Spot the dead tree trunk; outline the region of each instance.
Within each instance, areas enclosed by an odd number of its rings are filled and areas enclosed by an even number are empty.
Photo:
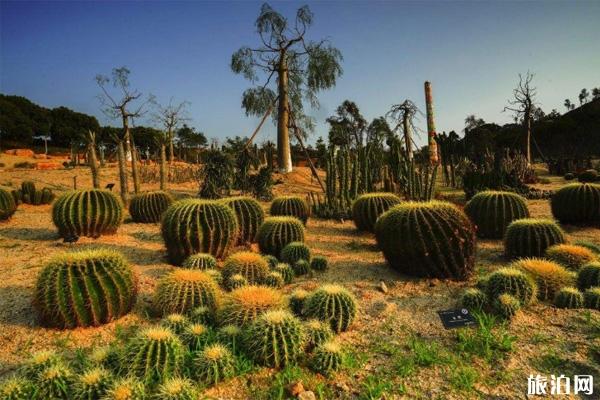
[[[88,131],[88,152],[87,160],[91,170],[93,187],[96,189],[100,189],[100,182],[98,161],[96,153],[96,148],[95,133]]]
[[[292,165],[290,144],[289,135],[289,107],[288,84],[288,70],[285,52],[283,50],[280,58],[279,69],[278,96],[279,100],[278,109],[277,143],[278,161],[278,165],[280,172],[287,173],[292,171]]]

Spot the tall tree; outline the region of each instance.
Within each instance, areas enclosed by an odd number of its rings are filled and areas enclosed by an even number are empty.
[[[360,112],[358,107],[355,102],[346,99],[336,110],[336,115],[327,118],[327,122],[330,124],[329,137],[329,142],[334,145],[345,146],[352,148],[360,148],[364,143],[365,135],[367,127],[367,122]]]
[[[395,131],[401,127],[402,129],[407,158],[412,161],[413,157],[413,142],[412,133],[415,129],[414,123],[414,119],[419,111],[416,105],[410,100],[406,99],[405,101],[399,104],[393,105],[386,115],[393,119],[396,123],[394,130]]]
[[[242,47],[232,55],[231,66],[234,73],[241,74],[253,83],[258,83],[259,73],[266,77],[263,84],[246,90],[242,97],[242,106],[248,115],[262,115],[270,111],[277,102],[277,110],[272,115],[277,124],[277,143],[278,165],[281,172],[290,172],[292,168],[289,132],[291,112],[296,122],[302,124],[303,131],[310,131],[313,125],[311,119],[305,115],[303,101],[307,100],[314,107],[319,107],[316,95],[319,91],[333,87],[342,72],[340,64],[342,56],[339,50],[331,46],[327,40],[316,42],[306,40],[307,29],[312,25],[313,15],[308,6],[304,6],[298,9],[293,23],[272,8],[269,4],[264,3],[255,24],[261,42],[256,48]],[[276,83],[271,81],[275,75]],[[276,85],[275,90],[270,87]]]
[[[578,97],[580,104],[581,105],[582,105],[587,102],[590,95],[590,94],[586,88],[583,88],[578,96]]]
[[[534,75],[528,71],[526,75],[519,74],[519,82],[517,86],[513,91],[513,99],[507,101],[509,105],[504,108],[504,111],[508,110],[515,113],[515,118],[522,120],[525,130],[523,141],[523,149],[528,163],[531,163],[531,145],[532,123],[532,119],[536,106],[535,100],[537,93],[536,88],[532,86]]]

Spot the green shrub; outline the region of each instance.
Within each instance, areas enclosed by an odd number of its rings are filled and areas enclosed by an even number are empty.
[[[185,259],[182,265],[183,268],[192,269],[202,270],[217,269],[217,261],[215,257],[210,254],[206,253],[199,253],[191,255]]]
[[[32,162],[23,161],[23,162],[14,163],[13,167],[17,169],[35,169],[37,165],[36,163]]]
[[[112,385],[102,400],[146,400],[146,392],[144,383],[135,378],[129,377],[127,378],[117,379]]]
[[[269,287],[261,286],[251,286],[242,287],[233,291],[227,296],[223,306],[219,313],[221,325],[236,325],[241,327],[250,323],[266,311],[286,308],[286,304],[285,299],[280,291]]]
[[[328,267],[328,261],[326,257],[320,256],[315,256],[311,261],[310,266],[312,270],[319,271],[325,271]]]
[[[135,303],[137,292],[137,279],[133,271],[120,253],[106,249],[97,249],[60,254],[54,258],[44,267],[39,276],[35,288],[33,304],[40,318],[44,325],[62,328],[73,328],[79,326],[98,326],[114,320],[129,312]]]
[[[0,188],[0,220],[8,220],[15,212],[17,208],[17,204],[11,194],[5,190]]]
[[[290,308],[296,316],[302,316],[304,309],[306,300],[309,296],[309,292],[303,289],[296,289],[289,295],[289,300]]]
[[[177,313],[173,313],[165,316],[160,322],[161,326],[163,326],[169,329],[174,333],[180,336],[189,324],[189,321],[187,317],[181,314]]]
[[[305,233],[304,232],[304,227],[300,221],[293,217],[280,216],[276,217],[267,217],[259,229],[257,236],[260,251],[263,253],[278,256],[280,255],[282,249],[288,244],[292,242],[304,242]]]
[[[163,400],[196,400],[199,398],[199,394],[191,380],[178,377],[174,377],[167,380],[158,387],[155,396],[156,399]]]
[[[214,334],[207,326],[200,323],[194,323],[186,326],[180,335],[184,344],[192,351],[199,351],[203,349],[207,344],[213,341]]]
[[[474,269],[475,234],[473,226],[465,214],[450,203],[437,201],[428,202],[406,202],[391,208],[378,218],[375,229],[377,242],[387,261],[394,269],[412,276],[427,277],[448,278],[462,280],[467,279],[472,273]]]
[[[223,202],[233,210],[236,215],[239,228],[238,244],[252,243],[255,242],[258,229],[263,222],[265,217],[265,214],[263,209],[259,202],[252,198],[248,197],[234,197],[224,199]]]
[[[288,284],[292,282],[294,275],[294,271],[290,265],[285,263],[278,263],[272,270],[273,272],[277,272],[278,273],[282,276],[284,284]]]
[[[238,252],[228,257],[225,261],[222,269],[222,273],[224,281],[227,282],[232,275],[239,274],[241,275],[246,279],[249,284],[258,284],[263,283],[269,271],[269,267],[267,261],[259,254],[251,252]]]
[[[310,250],[307,245],[302,242],[291,242],[284,247],[281,252],[280,257],[282,262],[293,265],[300,260],[311,261],[311,254]]]
[[[506,256],[510,258],[531,257],[542,257],[548,247],[557,244],[561,244],[566,242],[565,235],[561,228],[552,220],[544,219],[535,219],[529,218],[517,220],[512,222],[507,229],[504,242]]]
[[[505,293],[498,296],[493,302],[493,307],[496,314],[501,317],[505,319],[511,319],[520,310],[521,304],[519,300],[510,294]]]
[[[33,398],[34,388],[34,384],[31,380],[21,377],[13,377],[0,382],[0,398],[4,400],[30,400]]]
[[[567,244],[560,244],[552,246],[547,249],[545,254],[547,258],[572,270],[577,271],[585,264],[597,259],[597,256],[588,248],[580,246]]]
[[[401,203],[401,199],[393,193],[368,193],[360,196],[352,203],[352,217],[356,228],[360,231],[365,231],[374,232],[376,222],[380,215],[381,215],[389,209],[394,206]]]
[[[248,285],[248,280],[242,275],[238,273],[238,274],[231,275],[225,282],[225,286],[228,290],[232,290]]]
[[[309,351],[330,340],[334,337],[334,334],[327,322],[324,322],[317,319],[311,319],[303,324],[304,325],[306,336],[306,346]]]
[[[107,392],[112,384],[113,378],[109,372],[103,368],[96,367],[83,372],[76,380],[74,386],[75,399],[84,399],[93,400],[102,398]]]
[[[584,296],[580,291],[573,287],[565,287],[558,291],[554,299],[554,303],[556,307],[560,308],[575,309],[582,308],[584,304]]]
[[[314,371],[326,376],[330,375],[341,368],[343,360],[343,354],[340,345],[332,341],[324,343],[316,348],[312,357],[310,365]]]
[[[282,274],[278,272],[272,272],[268,273],[264,281],[265,285],[271,287],[275,288],[279,288],[283,287],[285,283]]]
[[[487,283],[488,296],[492,301],[504,293],[512,295],[524,305],[528,305],[536,298],[537,292],[537,287],[535,282],[531,277],[521,270],[509,267],[505,267],[497,270],[489,275]]]
[[[293,270],[295,275],[298,276],[304,275],[309,273],[310,271],[310,264],[305,260],[302,259],[297,261],[297,262],[293,264]]]
[[[54,203],[52,209],[52,216],[54,225],[58,228],[60,236],[66,239],[71,239],[84,236],[96,238],[104,234],[114,234],[122,222],[123,218],[123,205],[120,199],[112,192],[105,190],[92,189],[67,192],[59,197]]]
[[[587,289],[584,293],[584,303],[586,308],[594,309],[596,310],[600,310],[600,287],[594,287]]]
[[[319,288],[306,299],[303,314],[310,318],[315,318],[329,323],[333,331],[337,333],[347,331],[356,316],[357,310],[357,303],[354,297],[350,292],[340,285],[326,284]]]
[[[194,370],[199,381],[211,385],[216,384],[231,377],[235,374],[234,357],[230,350],[222,344],[216,343],[206,347],[196,355],[193,362]]]
[[[245,348],[247,352],[254,360],[262,365],[279,368],[295,362],[303,353],[305,336],[302,324],[297,318],[287,311],[281,310],[276,310],[264,313],[250,325],[245,340]]]
[[[574,285],[575,275],[560,265],[548,260],[532,258],[526,258],[515,261],[512,265],[514,268],[522,270],[535,280],[537,287],[537,297],[541,300],[552,300],[557,292],[564,287]]]
[[[477,288],[468,288],[462,294],[460,302],[461,306],[471,311],[479,311],[485,308],[488,302],[488,298],[486,294],[481,290]]]
[[[567,224],[594,224],[600,221],[600,185],[596,184],[589,184],[573,183],[565,186],[555,192],[551,199],[551,207],[553,216],[562,223]]]
[[[269,266],[272,270],[279,262],[278,258],[272,255],[268,255],[270,254],[263,256],[269,265]]]
[[[577,277],[577,285],[579,289],[583,291],[589,288],[594,287],[600,287],[600,262],[592,262],[583,266],[579,271]]]
[[[186,314],[200,306],[205,306],[214,312],[217,308],[220,300],[221,293],[215,281],[205,272],[194,270],[177,269],[160,279],[157,284],[154,302],[156,307],[164,315],[173,313]]]
[[[585,182],[583,183],[590,182],[594,182],[598,180],[598,172],[593,169],[589,169],[579,173],[578,178],[579,182]]]
[[[129,212],[134,222],[147,223],[155,223],[160,221],[162,216],[169,206],[173,203],[174,199],[169,193],[162,191],[154,191],[135,195],[131,200],[129,206]]]
[[[273,216],[288,216],[297,218],[305,225],[310,215],[310,208],[305,200],[296,196],[282,196],[274,199],[270,208],[270,214]]]
[[[477,236],[484,238],[491,238],[498,239],[503,237],[507,227],[514,220],[530,217],[526,201],[523,197],[515,193],[498,191],[484,191],[476,194],[465,206],[465,212],[477,227]]]
[[[162,235],[166,245],[170,261],[176,265],[180,265],[189,255],[201,252],[208,253],[218,258],[225,257],[237,241],[238,231],[238,226],[235,214],[230,208],[220,202],[194,199],[185,199],[173,203],[164,214],[162,220]]]

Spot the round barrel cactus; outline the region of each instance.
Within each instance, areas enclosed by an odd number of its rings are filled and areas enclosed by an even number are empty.
[[[592,287],[600,287],[600,262],[592,262],[583,266],[579,271],[577,277],[577,285],[580,290],[585,290]]]
[[[12,195],[7,191],[1,188],[0,189],[0,220],[6,220],[10,218],[15,212],[17,208],[17,204],[14,199]]]
[[[163,318],[160,322],[161,325],[169,329],[177,335],[181,335],[190,322],[187,317],[181,314],[173,313],[174,314],[169,314]]]
[[[284,247],[281,252],[280,259],[285,263],[292,265],[300,260],[311,261],[311,254],[310,250],[307,245],[302,242],[291,242]]]
[[[255,361],[265,366],[278,368],[295,362],[304,352],[305,333],[301,321],[289,312],[284,310],[274,310],[262,314],[248,329],[245,344],[245,350]]]
[[[260,252],[278,257],[283,249],[287,244],[293,242],[304,242],[305,236],[304,227],[298,219],[293,217],[280,216],[278,217],[267,217],[259,229],[257,236]]]
[[[350,327],[356,316],[357,310],[357,303],[354,297],[350,292],[340,285],[326,284],[319,288],[306,299],[303,314],[310,318],[315,318],[329,323],[333,331],[337,333],[345,331]]]
[[[392,193],[369,193],[359,196],[352,205],[352,217],[356,228],[360,231],[365,231],[374,232],[376,222],[380,215],[382,214],[392,207],[398,204],[402,201],[399,197]]]
[[[521,303],[518,299],[511,295],[506,293],[503,293],[496,298],[492,303],[495,313],[501,317],[505,319],[511,319],[518,312],[521,307]]]
[[[289,295],[289,300],[290,308],[294,314],[298,316],[302,316],[304,309],[306,300],[309,296],[309,292],[303,289],[296,289]]]
[[[183,314],[187,314],[199,306],[206,306],[214,313],[218,306],[220,298],[220,290],[215,282],[209,275],[204,272],[195,270],[177,269],[160,279],[157,285],[156,289],[154,302],[157,309],[161,311],[163,315],[175,313]]]
[[[317,271],[325,271],[328,267],[328,261],[326,257],[322,256],[316,256],[311,260],[310,265],[311,269]]]
[[[487,280],[487,286],[488,296],[492,301],[503,294],[509,294],[515,297],[520,302],[525,305],[530,304],[536,297],[537,287],[535,282],[531,277],[521,270],[509,267],[503,267],[490,274]]]
[[[465,206],[465,212],[471,220],[477,227],[477,235],[483,238],[487,238],[498,239],[503,237],[507,227],[514,220],[530,217],[526,201],[523,197],[515,193],[499,191],[483,191],[476,194]]]
[[[259,254],[251,252],[239,252],[234,254],[233,254],[226,259],[223,265],[222,273],[224,281],[227,282],[231,276],[238,274],[242,275],[250,284],[258,284],[263,283],[270,270],[267,261]]]
[[[600,287],[594,287],[587,289],[584,293],[584,303],[586,308],[594,309],[600,311]]]
[[[137,280],[133,271],[120,253],[106,249],[91,250],[65,253],[54,258],[44,267],[39,276],[36,284],[33,303],[44,325],[62,328],[73,328],[79,326],[96,326],[110,322],[129,312],[135,303],[137,292]]]
[[[174,203],[167,209],[162,218],[162,235],[166,245],[170,261],[176,265],[180,265],[190,255],[201,252],[209,253],[218,258],[226,256],[237,240],[238,226],[235,214],[229,207],[217,201],[193,199],[185,199]]]
[[[567,224],[594,224],[600,222],[600,184],[574,183],[565,186],[555,192],[551,199],[551,207],[553,216],[562,223]]]
[[[112,192],[105,190],[92,189],[67,192],[59,197],[54,203],[52,209],[52,216],[54,225],[58,228],[60,236],[67,240],[71,240],[83,236],[96,238],[104,234],[114,234],[121,223],[123,219],[123,205],[120,199]]]
[[[481,290],[477,288],[469,288],[464,291],[461,297],[461,301],[460,302],[461,306],[471,311],[477,311],[481,310],[486,306],[488,302],[488,298],[486,294]]]
[[[585,247],[576,245],[564,244],[550,246],[546,251],[546,257],[551,260],[558,263],[571,270],[577,271],[584,265],[597,259],[597,257],[593,251]]]
[[[537,285],[537,297],[541,300],[552,300],[557,292],[563,287],[572,286],[575,279],[575,275],[567,269],[556,263],[547,260],[535,258],[524,258],[514,262],[511,266],[525,272],[534,279]]]
[[[236,325],[241,327],[250,323],[263,313],[270,310],[279,309],[284,309],[287,305],[284,296],[276,289],[264,286],[254,286],[246,286],[233,290],[226,299],[223,306],[220,311],[220,319],[221,325]]]
[[[270,213],[273,216],[289,216],[297,218],[305,225],[310,215],[310,208],[305,200],[296,196],[282,196],[274,199],[271,204]]]
[[[284,286],[285,282],[283,277],[281,273],[273,271],[268,274],[267,275],[263,283],[267,286],[275,288],[280,288]]]
[[[269,265],[269,266],[271,269],[275,267],[279,262],[278,258],[272,255],[271,255],[268,254],[263,256]]]
[[[239,228],[238,244],[252,243],[255,242],[258,229],[263,222],[265,217],[264,210],[258,201],[250,197],[234,197],[223,199],[222,202],[232,209],[236,215]]]
[[[539,219],[527,218],[514,221],[508,226],[504,240],[505,252],[506,256],[510,258],[529,257],[539,257],[543,256],[547,248],[556,244],[561,244],[566,242],[565,235],[563,231],[554,221],[546,219]]]
[[[163,400],[197,400],[199,397],[199,393],[195,386],[194,382],[189,379],[178,377],[174,377],[168,379],[160,385],[159,385],[153,398]]]
[[[310,272],[310,265],[307,260],[301,259],[294,263],[292,267],[295,275],[299,276],[307,274]]]
[[[340,369],[343,361],[343,354],[340,345],[332,340],[324,343],[316,348],[312,357],[310,365],[314,371],[327,376]]]
[[[15,376],[7,379],[0,382],[0,398],[4,400],[30,400],[34,398],[33,394],[34,394],[35,387],[33,382],[27,378]]]
[[[146,400],[146,391],[144,383],[136,378],[128,377],[126,378],[121,378],[114,381],[110,388],[102,399],[103,400]]]
[[[282,276],[284,284],[288,284],[292,282],[294,275],[294,271],[290,265],[285,263],[278,263],[274,268],[273,266],[272,271],[278,273]]]
[[[228,378],[233,376],[235,372],[235,358],[229,349],[225,346],[219,343],[215,343],[206,347],[195,355],[193,362],[193,367],[199,381],[206,384],[213,385]]]
[[[160,221],[163,214],[174,201],[173,197],[169,193],[162,191],[154,191],[138,194],[132,198],[129,205],[129,212],[133,221],[144,223],[155,223]]]
[[[199,253],[191,255],[185,259],[182,265],[183,268],[192,269],[202,270],[217,269],[217,261],[215,257],[210,254],[204,253]]]
[[[107,393],[113,380],[113,377],[111,373],[105,369],[100,367],[96,367],[85,371],[79,376],[77,378],[74,385],[74,398],[79,399],[100,399]]]
[[[566,287],[559,290],[554,299],[554,305],[559,308],[574,309],[582,308],[584,305],[584,296],[580,291],[573,287]]]
[[[206,345],[212,341],[213,337],[213,333],[207,326],[200,323],[192,323],[194,324],[187,325],[182,332],[181,337],[184,344],[186,344],[191,351],[198,351],[203,349]]]
[[[304,324],[306,336],[306,346],[309,351],[330,340],[334,337],[334,334],[327,322],[324,322],[317,319],[311,319]]]
[[[409,275],[424,277],[447,278],[461,280],[467,279],[472,273],[474,268],[475,234],[474,227],[464,213],[450,203],[437,201],[428,202],[405,202],[393,207],[379,217],[375,229],[377,242],[387,261],[393,268]]]
[[[35,382],[36,388],[36,394],[35,398],[39,399],[68,400],[73,398],[73,391],[74,375],[73,371],[61,362],[60,364],[52,365],[41,371]]]
[[[224,285],[227,289],[232,290],[248,285],[248,280],[242,275],[238,273],[237,273],[230,276],[224,281]]]

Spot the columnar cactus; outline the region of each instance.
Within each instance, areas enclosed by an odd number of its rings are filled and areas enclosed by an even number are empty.
[[[283,281],[284,284],[288,284],[292,282],[294,275],[294,271],[290,265],[285,263],[279,263],[271,270],[280,274],[282,275]]]
[[[310,265],[311,269],[317,271],[325,271],[328,267],[328,261],[326,257],[320,256],[316,256],[311,260]]]
[[[307,274],[310,272],[310,265],[307,260],[301,259],[294,263],[292,268],[295,274],[295,275],[299,276]]]
[[[282,249],[288,244],[292,242],[304,242],[305,235],[304,231],[304,227],[298,219],[293,217],[280,216],[278,217],[267,217],[257,233],[257,239],[260,251],[263,253],[272,255],[276,257],[280,255]]]
[[[139,378],[147,385],[152,386],[164,382],[165,380],[177,375],[182,367],[184,354],[184,347],[180,340],[172,331],[167,328],[161,327],[151,327],[143,330],[130,340],[126,347],[121,365],[123,369],[123,372]]]
[[[302,316],[304,309],[306,300],[309,296],[309,292],[303,289],[295,289],[289,297],[290,308],[294,314],[298,316]]]
[[[330,340],[334,337],[334,334],[327,322],[324,322],[317,319],[311,319],[304,324],[306,336],[306,346],[309,351]]]
[[[229,290],[234,290],[242,287],[248,285],[248,280],[242,275],[238,273],[238,274],[231,275],[228,279],[224,281],[225,287]]]
[[[23,203],[34,205],[49,204],[54,200],[55,196],[51,189],[46,187],[40,190],[36,188],[35,184],[31,181],[24,181],[21,185],[21,189],[17,189],[12,191],[12,195],[17,205],[22,202]]]
[[[537,292],[537,287],[535,281],[528,275],[524,272],[518,269],[508,267],[504,267],[490,274],[487,281],[487,289],[489,297],[492,301],[497,298],[502,294],[506,293],[511,295],[518,299],[522,304],[527,305],[531,303],[536,298]]]
[[[165,316],[160,322],[161,325],[169,329],[177,335],[181,335],[188,325],[190,321],[184,315],[177,313],[173,313]]]
[[[472,273],[474,269],[475,234],[474,227],[464,213],[450,203],[437,201],[427,202],[406,202],[393,207],[379,217],[375,227],[377,242],[387,261],[393,268],[409,275],[424,277],[448,278],[462,280],[467,279]]]
[[[95,249],[61,254],[50,261],[43,269],[39,275],[35,289],[33,303],[43,325],[61,328],[73,328],[79,326],[98,326],[114,320],[129,312],[135,303],[137,292],[137,278],[125,259],[120,253],[106,249]]]
[[[96,238],[104,234],[114,234],[121,223],[123,219],[123,205],[120,199],[112,192],[105,190],[92,189],[67,192],[59,197],[54,203],[52,209],[52,216],[54,225],[58,228],[60,236],[65,239],[72,240],[82,236]]]
[[[465,212],[477,227],[477,235],[483,238],[487,238],[498,239],[503,237],[507,227],[514,220],[530,217],[526,201],[523,197],[515,193],[499,191],[483,191],[476,194],[465,206]]]
[[[539,219],[527,218],[514,221],[508,226],[504,240],[505,252],[506,256],[510,258],[529,257],[539,257],[543,256],[547,248],[556,244],[561,244],[566,242],[565,235],[563,231],[554,221],[546,219]]]
[[[199,351],[193,361],[194,370],[197,375],[198,380],[206,384],[212,385],[216,384],[233,376],[235,372],[234,361],[234,356],[228,348],[221,344],[217,343],[205,347],[200,353]]]
[[[343,354],[340,346],[337,342],[329,341],[324,343],[316,348],[312,357],[310,365],[314,371],[327,376],[340,369],[343,361]]]
[[[575,274],[558,264],[548,260],[533,258],[526,258],[515,261],[511,266],[527,273],[530,277],[534,279],[537,285],[537,297],[541,300],[552,300],[557,292],[563,287],[572,286],[575,280]]]
[[[279,288],[283,287],[285,283],[282,274],[278,272],[273,271],[268,274],[265,278],[264,283],[267,286],[275,288]]]
[[[495,313],[501,317],[505,319],[511,319],[518,312],[521,307],[521,304],[519,300],[510,294],[505,293],[498,296],[492,303]]]
[[[589,249],[581,246],[566,244],[559,244],[549,247],[546,251],[545,256],[549,259],[562,265],[565,267],[575,271],[579,270],[584,264],[591,262],[597,259],[597,256]]]
[[[223,306],[220,311],[220,321],[222,325],[236,325],[241,327],[250,323],[266,311],[278,309],[285,309],[287,304],[283,295],[278,290],[264,286],[245,286],[232,291],[226,299]]]
[[[265,366],[278,368],[295,362],[303,353],[305,337],[304,329],[300,320],[289,312],[282,310],[276,310],[264,313],[255,321],[250,326],[247,332],[245,343],[245,347],[248,354],[257,362]]]
[[[600,184],[574,183],[565,186],[555,192],[551,199],[551,207],[553,216],[562,223],[567,224],[592,224],[600,222]]]
[[[102,400],[146,400],[146,390],[143,382],[135,378],[129,377],[125,378],[117,379],[111,386]]]
[[[255,242],[258,229],[263,222],[265,217],[265,214],[263,209],[259,202],[250,197],[232,197],[221,200],[236,213],[236,216],[239,228],[238,244],[252,243]]]
[[[225,260],[222,271],[223,278],[226,283],[232,275],[238,274],[242,275],[251,284],[259,284],[263,282],[269,272],[269,267],[267,261],[259,254],[251,252],[238,252],[230,256]]]
[[[297,218],[305,225],[310,215],[310,208],[305,200],[296,196],[282,196],[274,199],[270,208],[270,214],[273,216],[289,216]]]
[[[584,307],[584,296],[580,291],[573,287],[564,287],[557,293],[554,299],[554,305],[559,308],[576,309]]]
[[[160,385],[158,387],[155,396],[156,399],[165,400],[196,400],[199,398],[199,394],[194,385],[194,382],[188,379],[177,377],[170,378]]]
[[[307,245],[302,242],[291,242],[285,246],[282,250],[280,255],[280,259],[285,263],[292,265],[298,261],[301,260],[311,261],[311,254],[310,250]]]
[[[486,306],[488,302],[488,298],[486,294],[482,290],[475,288],[468,288],[463,293],[460,300],[461,306],[471,311],[477,311],[482,310]]]
[[[215,257],[210,254],[206,253],[199,253],[191,255],[185,259],[182,265],[183,268],[192,269],[202,270],[217,269],[217,261]]]
[[[73,390],[72,386],[74,382],[74,374],[68,367],[62,364],[55,364],[57,365],[52,365],[41,371],[36,381],[36,398],[43,399],[68,400],[73,397]]]
[[[129,205],[129,212],[134,222],[147,223],[155,223],[160,221],[163,214],[174,201],[173,197],[169,193],[162,191],[154,191],[138,194],[132,198]]]
[[[225,257],[237,241],[238,231],[238,226],[235,214],[229,207],[217,201],[193,199],[186,199],[173,203],[164,214],[162,220],[162,235],[166,245],[170,261],[176,265],[180,265],[189,255],[201,252],[209,253],[218,258]]]
[[[15,212],[17,208],[17,204],[14,199],[12,195],[7,191],[1,188],[0,189],[0,220],[6,220],[10,218]]]
[[[356,316],[357,310],[357,304],[355,298],[350,292],[340,285],[326,284],[319,288],[306,299],[303,313],[310,318],[315,318],[329,323],[333,331],[337,333],[347,331]]]
[[[215,281],[208,275],[205,272],[194,270],[177,269],[160,279],[157,285],[155,295],[155,306],[164,315],[173,313],[186,314],[200,306],[205,306],[214,312],[217,308],[220,300],[221,293]]]
[[[12,377],[0,383],[0,398],[4,400],[31,400],[34,396],[34,385],[32,381],[28,379],[21,377]]]
[[[584,303],[586,308],[594,309],[600,311],[600,287],[594,287],[587,289],[584,293]]]
[[[579,271],[577,277],[577,285],[579,289],[583,291],[589,288],[594,287],[600,287],[600,262],[594,262],[584,265]]]
[[[201,350],[209,343],[213,340],[213,332],[205,325],[199,323],[195,323],[186,326],[183,331],[181,335],[182,340],[184,344],[188,346],[191,351],[197,351]]]
[[[360,196],[356,199],[352,205],[352,217],[356,228],[360,231],[365,231],[374,232],[376,222],[379,216],[395,205],[400,204],[402,200],[399,197],[392,193],[368,193]]]
[[[74,390],[75,398],[80,399],[100,399],[106,394],[112,384],[113,378],[110,372],[109,372],[103,368],[96,367],[83,372],[76,380],[74,386]]]

